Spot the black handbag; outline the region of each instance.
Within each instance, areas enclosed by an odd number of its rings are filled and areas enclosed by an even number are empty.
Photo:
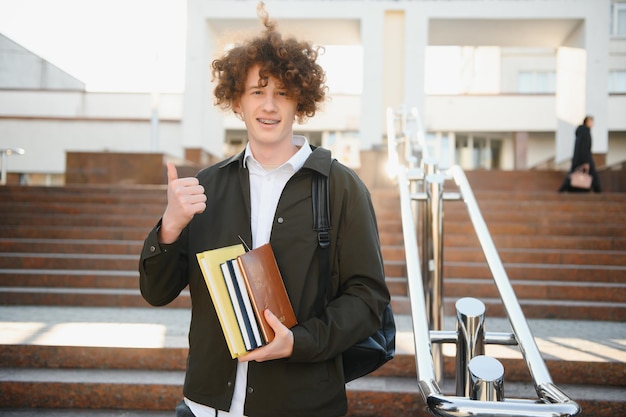
[[[345,383],[366,375],[379,368],[394,357],[395,351],[395,340],[396,330],[394,317],[389,303],[383,312],[381,320],[381,327],[372,335],[347,349],[342,355]],[[328,177],[314,171],[312,183],[312,196],[313,204],[314,230],[318,232],[318,241],[320,252],[320,276],[328,278],[320,280],[319,289],[316,308],[319,316],[323,310],[326,299],[330,299],[332,292],[329,249],[330,243],[330,232],[329,186]]]

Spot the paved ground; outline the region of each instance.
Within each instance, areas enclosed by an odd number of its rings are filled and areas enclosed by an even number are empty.
[[[35,306],[0,306],[0,344],[16,344],[137,347],[188,347],[187,335],[191,315],[187,309],[165,308],[114,308]],[[545,359],[561,359],[597,362],[614,361],[626,363],[626,323],[612,322],[539,319],[531,319],[527,322]],[[398,330],[397,341],[397,353],[414,354],[411,320],[409,316],[396,316]],[[511,332],[507,319],[487,317],[486,322],[486,332]],[[487,354],[499,357],[520,357],[517,347],[498,346],[487,346]],[[455,323],[453,318],[446,318],[443,330],[455,330]],[[444,353],[454,355],[454,346],[444,345]]]
[[[189,310],[172,308],[120,308],[21,306],[0,306],[0,344],[24,344],[66,346],[159,347],[188,347],[187,334],[190,318]],[[626,362],[626,323],[612,322],[531,319],[528,324],[545,359],[561,359],[594,362]],[[0,409],[0,416],[13,417],[39,416],[44,417],[78,416],[101,417],[159,417],[174,416],[172,411],[93,410],[15,409]],[[577,400],[601,398],[619,404],[624,399],[624,387],[594,387],[569,385],[567,393]],[[414,354],[410,317],[401,315],[396,317],[398,330],[397,341],[397,353]],[[387,378],[382,381],[356,380],[349,385],[354,389],[369,384],[402,385],[404,392],[417,392],[417,387],[413,384],[409,387],[404,379]],[[516,347],[500,346],[487,346],[487,354],[497,357],[522,357]],[[511,332],[508,322],[500,318],[486,318],[486,330],[490,332]],[[521,398],[534,398],[533,387],[529,384],[519,384],[508,384],[508,390]],[[124,373],[110,377],[107,369],[96,373],[90,373],[90,378],[131,378]],[[445,318],[444,330],[455,330],[455,323],[453,318]],[[182,383],[183,371],[168,372],[177,383]],[[454,356],[454,346],[444,345],[444,354]],[[27,379],[29,370],[20,368],[19,373]],[[141,372],[134,371],[132,377],[136,379]],[[77,375],[78,380],[84,380],[85,376]],[[375,390],[381,387],[365,386]],[[74,370],[78,373],[84,370]]]

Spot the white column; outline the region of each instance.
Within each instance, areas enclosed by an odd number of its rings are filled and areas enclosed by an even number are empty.
[[[223,118],[222,111],[213,106],[213,99],[210,66],[215,50],[215,35],[208,24],[203,0],[189,0],[187,4],[187,44],[185,89],[183,101],[182,126],[182,148],[201,148],[216,156],[222,156],[224,139]]]
[[[404,105],[417,108],[425,129],[428,122],[424,119],[425,111],[425,93],[424,88],[425,68],[424,63],[425,55],[428,39],[428,19],[427,15],[420,4],[414,3],[407,4],[405,28],[405,49],[406,53],[405,60],[404,83]]]
[[[557,81],[555,99],[556,97],[556,117],[557,115],[555,160],[557,164],[568,160],[572,157],[574,140],[574,132],[577,125],[581,124],[585,114],[585,97],[587,88],[585,74],[586,57],[585,50],[581,48],[561,47],[557,51]]]
[[[592,152],[605,154],[608,150],[608,104],[609,100],[608,87],[608,75],[609,69],[608,65],[610,36],[606,35],[610,24],[610,4],[609,0],[593,2],[593,6],[589,8],[589,15],[586,21],[585,42],[587,52],[586,57],[586,98],[585,102],[586,114],[594,115],[594,126],[592,130],[592,137],[593,141]]]
[[[361,36],[363,47],[363,81],[364,85],[362,97],[360,128],[360,138],[361,150],[369,150],[375,145],[381,144],[386,129],[383,91],[384,87],[383,66],[384,13],[379,7],[368,7],[364,13],[361,22]]]
[[[597,0],[599,1],[579,3],[581,8],[577,10],[584,18],[584,22],[564,43],[557,51],[557,75],[556,108],[557,120],[555,162],[565,161],[572,158],[575,128],[582,123],[584,117],[589,114],[594,116],[594,127],[592,131],[593,145],[592,152],[605,154],[608,150],[608,63],[610,38],[607,33],[610,22],[610,0]]]

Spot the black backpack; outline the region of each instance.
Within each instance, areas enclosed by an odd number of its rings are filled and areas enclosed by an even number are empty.
[[[350,347],[342,354],[345,382],[349,382],[366,375],[374,371],[393,358],[395,353],[395,338],[396,330],[394,317],[389,303],[382,314],[381,326],[374,334]],[[316,309],[320,315],[326,300],[332,297],[332,289],[329,251],[331,222],[330,224],[329,178],[314,170],[312,182],[312,194],[314,223],[313,229],[318,232],[318,239],[320,254],[320,276],[326,276],[327,280],[320,280]]]

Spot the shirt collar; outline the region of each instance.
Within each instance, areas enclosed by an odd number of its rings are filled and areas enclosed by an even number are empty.
[[[301,169],[307,159],[312,152],[311,148],[309,145],[308,140],[305,136],[297,135],[293,135],[292,139],[292,143],[300,148],[288,161],[287,161],[281,166],[290,165],[295,173],[300,169]],[[250,144],[248,143],[245,148],[243,164],[245,168],[248,164],[250,160],[260,165],[253,155],[250,148]]]

